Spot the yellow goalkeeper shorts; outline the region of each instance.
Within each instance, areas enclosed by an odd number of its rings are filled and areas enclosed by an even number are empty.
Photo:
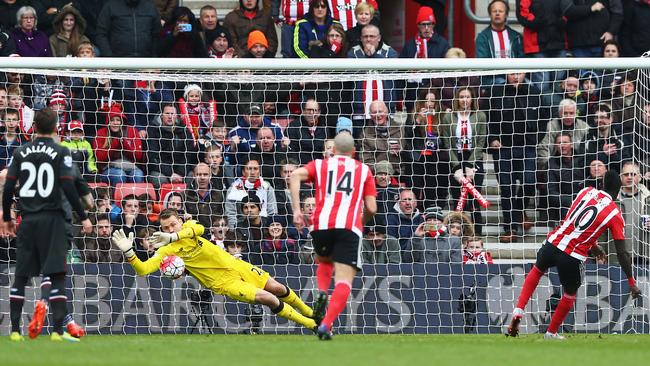
[[[244,261],[238,260],[234,267],[224,272],[219,281],[212,289],[216,292],[236,300],[251,303],[255,303],[255,296],[258,289],[263,289],[271,276],[269,273]]]

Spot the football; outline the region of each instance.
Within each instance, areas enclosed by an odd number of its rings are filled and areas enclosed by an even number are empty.
[[[165,256],[160,264],[160,271],[163,277],[171,279],[178,279],[184,274],[185,270],[185,265],[183,259],[177,256],[173,255]]]

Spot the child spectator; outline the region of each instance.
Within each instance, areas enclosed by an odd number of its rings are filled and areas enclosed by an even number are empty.
[[[238,259],[243,259],[243,253],[246,247],[245,242],[238,239],[243,237],[239,236],[234,232],[228,232],[224,237],[223,244],[224,248],[229,254]]]
[[[27,140],[31,139],[31,135],[33,131],[32,127],[34,115],[34,111],[24,103],[23,99],[24,95],[23,90],[17,85],[10,85],[7,89],[8,107],[18,110],[19,114],[19,127],[20,133],[22,133]]]
[[[462,212],[455,211],[451,211],[443,217],[443,225],[447,227],[449,235],[457,237],[466,237],[475,236],[474,225],[472,220],[466,213]]]
[[[242,57],[249,58],[273,58],[274,54],[269,50],[269,44],[265,34],[258,30],[254,30],[249,34],[247,44],[248,53]]]
[[[158,225],[159,217],[159,212],[161,211],[160,204],[153,201],[147,193],[144,193],[136,197],[139,199],[139,214],[145,216],[149,222],[155,225]]]
[[[55,89],[51,95],[50,94],[48,105],[53,111],[57,113],[58,119],[58,129],[59,135],[63,137],[67,134],[68,128],[68,122],[70,121],[70,117],[67,109],[68,105],[67,96],[62,89]]]
[[[188,84],[184,89],[183,98],[179,99],[179,107],[182,121],[186,127],[190,130],[195,141],[199,139],[205,138],[205,136],[211,128],[213,121],[217,118],[216,102],[212,100],[207,103],[202,100],[203,96],[203,92],[200,86],[196,84]]]
[[[4,169],[8,164],[12,156],[15,149],[27,141],[19,132],[19,113],[16,109],[8,108],[4,110],[4,115],[1,120],[4,124],[4,131],[1,135],[0,142],[0,170]]]
[[[66,139],[60,143],[61,145],[66,146],[70,151],[73,160],[78,166],[79,170],[87,181],[94,181],[93,177],[97,172],[96,159],[90,142],[85,139],[83,124],[77,120],[72,120],[68,126],[68,131]]]
[[[484,246],[483,240],[481,238],[474,236],[464,238],[463,243],[463,264],[492,264],[494,263],[490,252],[485,251]]]
[[[229,249],[225,247],[225,239],[229,233],[229,229],[228,225],[227,220],[224,216],[218,215],[214,215],[212,218],[212,225],[210,228],[210,241],[215,244],[224,249]]]
[[[267,222],[268,224],[263,233],[264,237],[260,244],[259,252],[256,248],[251,248],[249,255],[254,255],[260,253],[262,263],[272,265],[295,264],[299,264],[299,259],[298,254],[299,248],[297,240],[287,237],[286,220],[279,216],[275,216]]]
[[[247,44],[249,35],[255,30],[261,30],[268,38],[269,44],[267,47],[273,55],[277,52],[278,42],[275,26],[269,11],[263,11],[258,8],[258,0],[240,0],[239,7],[227,14],[224,20],[223,25],[229,32],[232,39],[232,45],[235,49],[239,57],[243,57],[247,51]]]
[[[155,228],[150,227],[140,229],[137,233],[135,243],[136,241],[136,251],[139,249],[144,250],[150,257],[154,254],[156,249],[153,244],[149,241],[149,237],[151,237],[155,231]]]

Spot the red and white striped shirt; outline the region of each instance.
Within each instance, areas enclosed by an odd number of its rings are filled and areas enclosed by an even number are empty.
[[[619,240],[625,239],[624,230],[625,223],[620,210],[609,194],[591,187],[586,187],[578,193],[561,225],[548,235],[547,241],[554,245],[567,254],[582,261],[585,261],[592,246],[596,245],[598,238],[606,229],[610,230],[614,239]]]
[[[309,0],[282,0],[281,8],[281,12],[285,20],[290,23],[294,23],[308,13],[309,9]]]
[[[338,19],[343,27],[345,31],[356,26],[355,9],[358,3],[365,2],[362,0],[329,0],[329,3],[333,19]]]
[[[310,162],[305,166],[309,174],[309,181],[313,182],[316,193],[316,207],[312,219],[311,231],[333,229],[347,229],[362,237],[363,229],[362,217],[363,213],[363,199],[367,196],[377,196],[374,178],[370,169],[367,165],[349,157],[337,155],[326,160],[317,159]]]

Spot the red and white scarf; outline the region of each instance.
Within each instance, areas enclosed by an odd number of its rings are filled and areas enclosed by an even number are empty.
[[[507,28],[502,29],[504,30],[499,31],[492,29],[492,33],[493,43],[495,48],[494,53],[494,58],[510,58],[511,52],[511,46],[508,33]]]
[[[472,148],[472,127],[468,117],[468,119],[463,119],[458,113],[458,123],[456,127],[457,145],[457,151],[461,152],[473,149]]]
[[[427,44],[430,38],[423,38],[418,34],[415,39],[416,47],[416,53],[414,57],[417,58],[428,58],[428,48]]]

